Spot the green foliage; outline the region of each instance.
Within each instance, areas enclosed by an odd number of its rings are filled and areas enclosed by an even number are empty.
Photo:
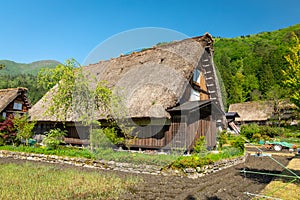
[[[214,60],[215,64],[221,75],[226,91],[221,91],[226,94],[222,94],[227,98],[227,105],[252,100],[258,100],[267,99],[267,93],[273,86],[277,85],[281,88],[277,91],[284,91],[282,81],[287,79],[280,72],[287,70],[288,61],[284,57],[289,50],[289,47],[293,45],[293,33],[294,31],[299,38],[300,32],[300,24],[272,32],[265,32],[245,37],[229,38],[219,38],[215,40],[214,49],[215,49]],[[292,76],[297,76],[295,72]]]
[[[217,136],[217,140],[219,144],[219,148],[222,148],[225,143],[226,145],[228,138],[226,130],[223,131],[219,132],[219,134]]]
[[[36,122],[33,121],[29,122],[28,119],[28,115],[18,116],[19,115],[15,116],[13,120],[12,120],[17,133],[17,137],[20,141],[25,140],[26,145],[28,145],[28,141],[31,137],[33,134],[33,129],[36,123]]]
[[[47,110],[47,114],[56,116],[57,120],[64,121],[68,118],[71,113],[75,113],[71,116],[78,116],[78,120],[88,126],[94,124],[95,124],[96,116],[95,110],[99,109],[103,112],[108,111],[113,101],[113,95],[111,90],[107,87],[107,83],[101,82],[97,83],[95,88],[94,86],[97,80],[84,70],[76,60],[72,59],[71,60],[67,60],[65,64],[61,64],[52,69],[44,69],[39,72],[38,77],[38,82],[43,88],[50,89],[54,91],[51,98],[52,100]],[[48,101],[46,97],[44,101]]]
[[[90,139],[90,145],[94,148],[102,148],[100,149],[110,148],[114,146],[112,145],[117,145],[122,143],[124,142],[124,138],[118,136],[116,131],[114,127],[106,127],[108,128],[100,129],[93,129],[91,130]]]
[[[180,156],[171,154],[170,155],[162,154],[148,154],[141,152],[139,152],[117,151],[110,148],[106,148],[108,149],[96,149],[95,152],[95,158],[99,160],[103,160],[120,162],[124,163],[143,164],[153,165],[157,166],[164,167],[168,165],[178,158]]]
[[[271,138],[273,138],[284,135],[284,134],[286,131],[286,129],[279,127],[263,126],[259,126],[256,124],[250,124],[248,125],[242,125],[241,128],[241,135],[245,136],[249,141],[252,141],[257,142],[260,140],[265,140],[265,141]]]
[[[172,163],[171,168],[182,169],[188,168],[192,168],[201,167],[205,165],[212,164],[212,163],[223,159],[232,158],[243,155],[244,151],[239,146],[238,148],[234,147],[228,147],[226,148],[217,154],[213,153],[209,153],[206,155],[204,157],[197,154],[193,154],[190,156],[181,156],[176,160]]]
[[[129,147],[131,139],[134,138],[131,135],[133,128],[127,125],[125,118],[126,112],[125,107],[120,104],[121,97],[113,94],[111,89],[108,86],[107,82],[98,82],[95,77],[94,77],[81,67],[79,63],[73,59],[65,61],[67,62],[63,65],[59,65],[53,69],[45,69],[40,72],[38,76],[39,78],[39,84],[48,89],[52,87],[53,93],[49,105],[46,111],[46,114],[54,116],[57,120],[65,122],[68,117],[78,116],[75,120],[90,128],[90,132],[94,134],[91,138],[94,142],[99,143],[101,138],[101,134],[93,131],[93,126],[100,126],[101,124],[97,122],[99,113],[95,112],[95,111],[99,110],[101,114],[105,115],[108,113],[113,114],[118,120],[118,125],[122,132],[125,138],[124,143]],[[105,132],[111,137],[113,134],[106,129]],[[114,124],[113,120],[108,119],[113,127]],[[114,142],[119,138],[110,138]],[[48,97],[44,97],[44,101],[48,101]],[[106,142],[103,139],[102,142]]]
[[[5,68],[5,64],[0,64],[0,70],[4,69]]]
[[[115,128],[113,127],[106,127],[108,128],[104,128],[103,131],[105,135],[109,140],[109,142],[110,140],[112,144],[117,145],[124,143],[124,139],[123,137],[119,137]]]
[[[195,153],[199,153],[202,154],[207,152],[206,140],[205,136],[200,136],[197,140],[195,145],[194,147],[194,151]]]
[[[6,145],[8,146],[0,146],[0,150],[5,150],[19,152],[34,153],[38,154],[51,155],[63,156],[72,157],[80,157],[84,158],[93,159],[95,158],[93,153],[92,153],[87,149],[82,149],[73,147],[61,146],[60,146],[56,149],[52,149],[46,148],[43,146],[22,146],[24,145],[16,146],[10,146]]]
[[[175,161],[173,162],[171,167],[174,168],[180,169],[191,168],[201,167],[205,165],[211,164],[214,162],[208,158],[202,157],[201,159],[198,155],[194,154],[195,155],[188,156],[184,156],[180,157]]]
[[[45,68],[52,68],[58,64],[58,62],[56,61],[41,61],[35,62],[28,64],[15,63],[15,62],[7,60],[0,60],[0,65],[5,66],[5,68],[2,68],[0,72],[0,89],[13,88],[20,87],[24,87],[28,88],[28,96],[32,104],[32,105],[36,103],[47,91],[47,90],[39,86],[37,82],[37,74],[40,69]]]
[[[73,98],[73,91],[75,91],[75,84],[76,76],[74,67],[77,67],[77,62],[74,60],[67,60],[65,65],[59,64],[55,68],[51,69],[46,68],[41,70],[38,75],[38,84],[42,87],[46,89],[51,89],[55,91],[52,95],[52,100],[46,112],[47,114],[55,116],[57,120],[62,121],[66,121],[70,110],[72,108]],[[47,97],[45,97],[44,101],[48,101]]]
[[[233,140],[231,145],[235,148],[239,149],[241,152],[244,152],[245,148],[244,143],[245,145],[245,141],[241,136],[237,136],[236,138],[235,136],[235,140]]]
[[[56,129],[52,129],[48,132],[46,132],[46,136],[47,135],[43,140],[42,142],[46,145],[47,148],[52,149],[57,149],[61,142],[62,144],[63,140],[63,136],[67,135],[66,134],[66,131],[62,131],[61,129],[57,128]]]
[[[290,54],[284,57],[287,60],[288,64],[286,70],[283,70],[284,79],[283,83],[291,90],[290,97],[291,101],[300,109],[300,41],[298,37],[294,32],[293,34],[293,39],[294,43],[292,47],[288,49],[290,50]]]
[[[52,68],[56,66],[59,62],[52,60],[43,60],[34,62],[27,64],[22,63],[18,63],[8,60],[0,60],[0,65],[5,66],[0,72],[0,75],[8,75],[17,76],[22,74],[25,75],[32,75],[36,76],[39,70],[43,68]]]
[[[251,140],[254,134],[260,133],[260,129],[258,125],[256,124],[251,124],[247,125],[242,125],[241,128],[241,135],[245,136],[248,140]]]
[[[265,126],[260,126],[260,131],[261,135],[266,135],[268,137],[273,138],[275,137],[283,134],[284,130],[285,129],[277,127]]]
[[[47,92],[47,89],[45,89],[39,86],[38,82],[37,84],[37,79],[36,75],[28,74],[21,74],[15,75],[5,74],[1,74],[1,70],[0,73],[0,89],[13,88],[19,87],[23,87],[28,88],[28,98],[29,98],[32,105],[36,103],[39,99],[41,99],[43,95]]]

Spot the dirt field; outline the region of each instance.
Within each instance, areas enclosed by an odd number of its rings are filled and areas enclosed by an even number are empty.
[[[274,178],[263,175],[253,175],[240,173],[240,170],[245,169],[256,171],[275,173],[281,173],[284,169],[269,158],[265,157],[259,157],[249,156],[245,163],[219,171],[219,172],[196,179],[183,178],[177,177],[169,177],[149,175],[139,174],[140,175],[111,171],[103,171],[99,170],[100,173],[114,173],[121,177],[128,176],[138,176],[142,181],[134,187],[129,189],[126,193],[121,196],[120,199],[187,199],[191,200],[195,199],[216,200],[220,199],[224,200],[231,199],[252,199],[243,192],[258,193]],[[275,158],[283,164],[287,165],[291,157],[280,157],[276,156]],[[20,163],[27,162],[22,160],[5,159],[1,158],[0,163],[7,163],[9,162]],[[58,164],[57,168],[76,168],[72,166],[64,164]],[[79,170],[94,170],[91,169],[76,167]],[[47,163],[37,163],[48,165]]]

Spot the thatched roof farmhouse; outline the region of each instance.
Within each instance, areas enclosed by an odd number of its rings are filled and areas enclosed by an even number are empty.
[[[27,88],[24,88],[20,87],[18,88],[0,89],[0,112],[2,117],[5,118],[11,115],[15,114],[19,114],[21,115],[28,112],[28,109],[32,107],[27,97]]]
[[[213,55],[213,39],[208,33],[202,36],[191,38],[161,46],[157,46],[141,51],[99,62],[85,67],[85,70],[95,76],[98,81],[107,81],[110,88],[122,88],[122,92],[125,104],[128,111],[125,117],[133,119],[136,124],[140,126],[140,138],[135,141],[133,146],[144,148],[160,148],[177,144],[189,149],[200,135],[206,135],[209,147],[216,145],[216,117],[214,114],[223,112],[223,105],[216,73],[212,59]],[[48,124],[56,121],[55,117],[44,115],[48,105],[45,101],[41,100],[31,109],[30,114],[33,120],[37,120],[41,124]],[[70,125],[75,121],[71,114],[67,120]],[[43,97],[51,100],[51,91]],[[185,108],[187,112],[178,112],[178,108]],[[74,130],[70,130],[70,136],[76,137]],[[102,115],[98,120],[105,120],[107,117]]]
[[[274,105],[274,101],[256,101],[240,103],[232,104],[229,107],[229,112],[237,112],[239,115],[239,117],[235,119],[239,124],[248,123],[266,124],[271,121],[277,118],[276,115],[280,115],[278,116],[283,120],[291,119],[293,114],[293,110],[296,110],[296,106],[288,101],[282,100],[278,101],[278,105]]]

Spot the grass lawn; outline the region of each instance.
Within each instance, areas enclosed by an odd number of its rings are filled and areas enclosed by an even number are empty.
[[[81,171],[74,169],[65,169],[54,166],[49,166],[38,164],[26,163],[19,165],[11,163],[12,164],[0,164],[1,171],[0,176],[0,199],[23,199],[21,200],[30,199],[118,199],[119,194],[137,182],[138,180],[132,177],[128,178],[122,178],[106,174],[102,174],[101,172]]]

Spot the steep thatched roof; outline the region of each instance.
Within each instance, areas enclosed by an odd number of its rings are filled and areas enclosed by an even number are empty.
[[[27,92],[27,88],[24,88],[20,87],[18,88],[1,89],[0,90],[0,112],[1,112],[13,101],[14,101],[17,96],[20,95],[21,92]]]
[[[246,122],[257,121],[265,121],[271,118],[274,114],[274,102],[270,101],[254,101],[252,102],[248,102],[232,104],[229,107],[229,111],[227,112],[236,112],[238,113],[240,117],[235,119],[237,120],[235,121],[242,121]],[[296,109],[295,105],[286,101],[280,101],[278,105],[278,109],[282,110],[287,109]]]
[[[212,43],[213,39],[208,33],[203,36],[187,39],[161,46],[155,47],[139,52],[135,52],[129,55],[122,56],[87,66],[84,70],[95,76],[98,81],[107,81],[110,88],[114,88],[115,92],[119,94],[121,90],[123,100],[128,110],[127,117],[165,117],[169,118],[170,116],[166,109],[176,106],[179,102],[192,75],[199,62],[201,57],[205,50],[213,51]],[[56,120],[51,116],[46,116],[43,114],[47,108],[47,103],[41,100],[31,109],[30,114],[33,119],[44,121],[51,121]],[[44,99],[52,97],[49,92]],[[68,120],[73,121],[70,117]]]

